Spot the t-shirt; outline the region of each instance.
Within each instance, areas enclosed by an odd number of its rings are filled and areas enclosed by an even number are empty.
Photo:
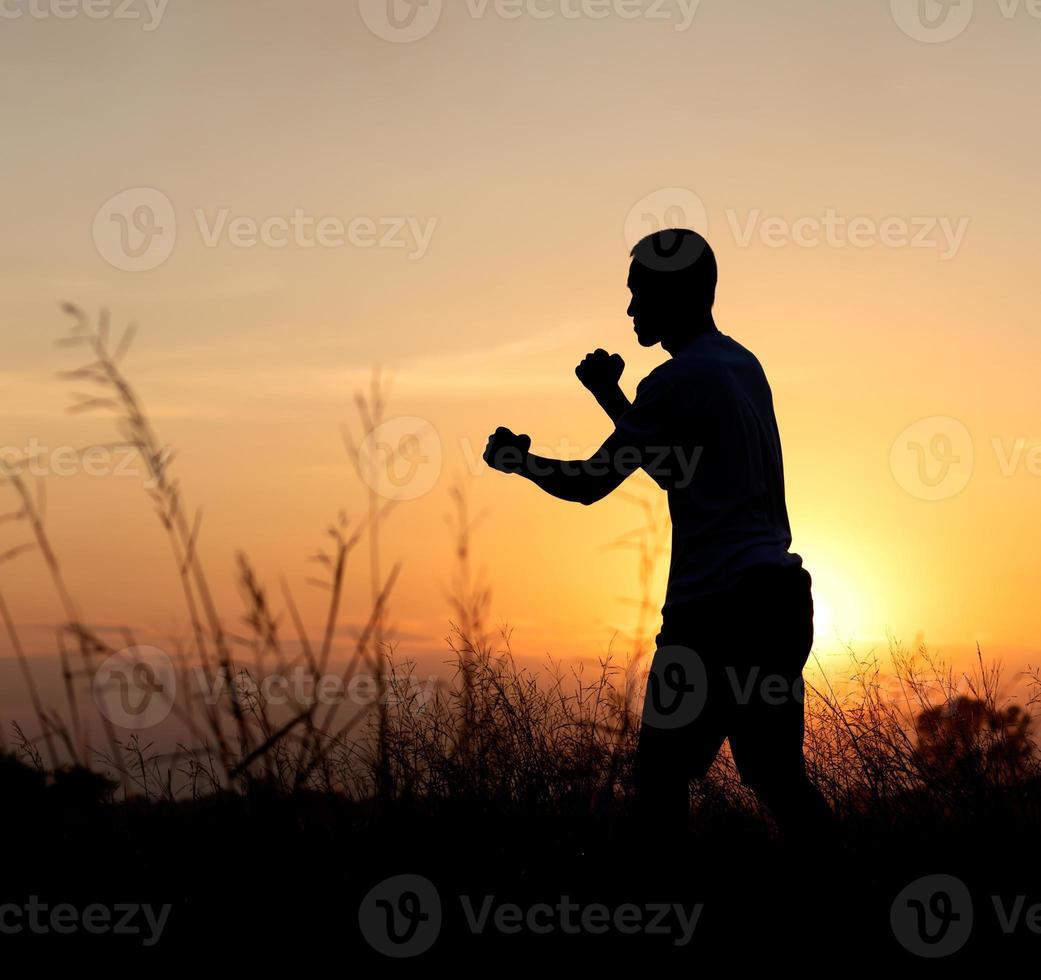
[[[622,445],[639,450],[642,466],[667,493],[672,524],[672,554],[664,613],[729,586],[743,571],[760,566],[801,566],[801,556],[790,552],[791,534],[785,500],[782,454],[771,390],[760,362],[750,351],[716,329],[698,336],[673,358],[654,369],[639,385],[634,403],[616,422]]]

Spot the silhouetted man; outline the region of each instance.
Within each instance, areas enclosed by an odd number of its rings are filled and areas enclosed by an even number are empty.
[[[802,672],[814,638],[811,581],[799,556],[790,551],[791,535],[785,500],[781,447],[769,385],[757,357],[715,327],[713,311],[717,281],[716,259],[706,240],[691,230],[669,230],[647,237],[633,248],[628,283],[632,298],[628,311],[641,346],[661,345],[672,356],[641,381],[631,405],[618,384],[624,367],[621,356],[600,349],[588,355],[575,372],[616,425],[614,431],[593,458],[576,462],[542,458],[530,453],[530,438],[500,427],[489,439],[484,459],[497,470],[522,475],[557,498],[589,505],[604,498],[641,467],[667,492],[673,527],[671,563],[662,626],[650,672],[636,763],[637,801],[642,814],[660,825],[682,826],[690,814],[689,780],[704,777],[727,737],[743,783],[752,787],[783,829],[803,834],[831,824],[832,814],[805,770]]]

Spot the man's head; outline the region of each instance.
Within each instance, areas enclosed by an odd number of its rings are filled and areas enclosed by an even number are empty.
[[[715,256],[707,241],[696,232],[685,229],[668,229],[645,237],[633,248],[628,284],[632,297],[627,314],[633,319],[639,344],[648,348],[662,342],[667,348],[673,343],[680,342],[710,326],[717,282],[717,268]]]

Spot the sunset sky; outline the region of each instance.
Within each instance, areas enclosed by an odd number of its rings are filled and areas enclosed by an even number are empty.
[[[43,15],[52,7],[9,0],[0,27],[0,99],[3,103],[0,392],[5,452],[113,441],[107,417],[66,414],[74,385],[56,376],[83,358],[54,344],[67,327],[62,300],[141,326],[125,365],[163,440],[174,445],[187,500],[204,511],[202,551],[227,621],[240,615],[233,556],[244,549],[274,593],[283,573],[317,629],[323,596],[306,585],[312,554],[339,508],[361,520],[366,498],[342,445],[341,423],[358,426],[352,399],[378,364],[392,381],[389,415],[425,420],[440,467],[425,493],[400,505],[387,522],[384,557],[405,563],[391,609],[406,654],[442,649],[452,568],[449,486],[462,478],[481,521],[473,546],[493,588],[492,620],[512,624],[515,649],[530,656],[597,657],[632,620],[637,556],[608,546],[642,519],[633,502],[613,498],[589,510],[561,503],[477,463],[489,431],[506,424],[551,455],[588,454],[611,429],[572,371],[585,352],[602,346],[625,357],[627,394],[665,354],[638,349],[626,313],[627,247],[659,222],[691,224],[707,235],[719,258],[718,326],[759,355],[772,383],[784,450],[794,544],[815,579],[819,649],[884,647],[887,634],[963,657],[977,644],[1015,670],[1033,662],[1041,633],[1039,526],[1041,487],[1037,309],[1041,152],[1036,90],[1041,21],[1023,4],[977,1],[961,31],[944,42],[908,23],[917,3],[700,0],[700,4],[544,0],[528,4],[435,2],[402,30],[430,31],[407,43],[393,36],[385,2],[133,1],[140,18]],[[48,528],[85,618],[99,625],[130,625],[156,638],[184,632],[185,619],[167,543],[138,477],[54,473],[45,476]],[[36,554],[0,566],[0,587],[33,652],[47,653],[60,612]],[[344,618],[364,619],[369,586],[362,554],[357,554]],[[143,258],[130,255],[148,220],[163,228]],[[22,524],[2,522],[0,552],[27,538]],[[626,488],[649,495],[653,484],[640,474]],[[121,213],[131,247],[119,257]]]

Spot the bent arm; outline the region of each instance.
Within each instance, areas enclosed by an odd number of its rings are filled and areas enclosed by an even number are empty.
[[[518,472],[545,492],[561,500],[590,505],[606,497],[625,481],[641,464],[639,451],[622,444],[622,436],[616,431],[593,456],[586,460],[574,461],[550,459],[527,453]]]

